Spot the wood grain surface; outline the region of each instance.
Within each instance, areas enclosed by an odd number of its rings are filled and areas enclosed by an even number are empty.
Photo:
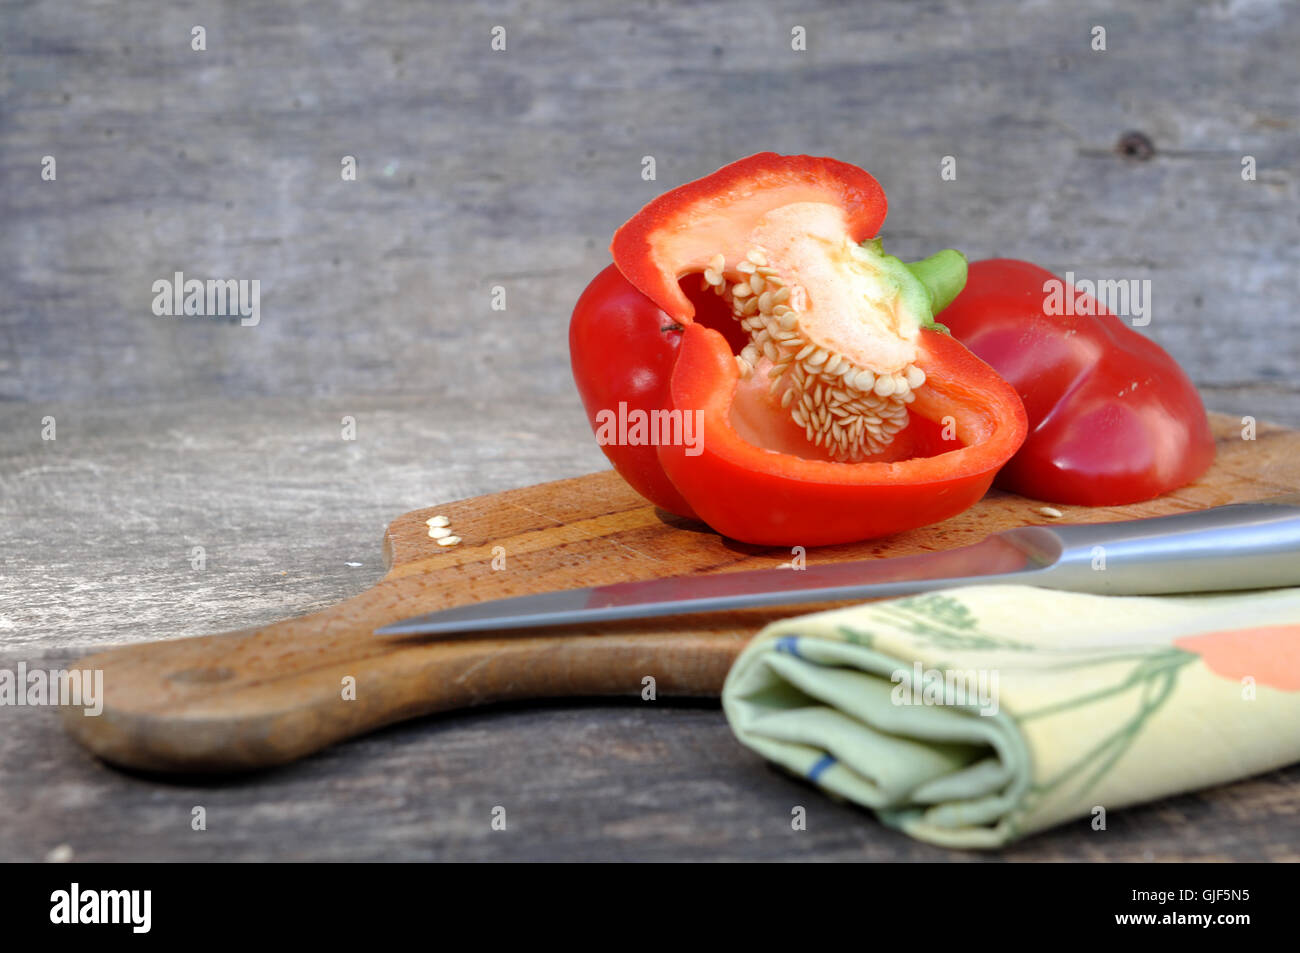
[[[770,609],[549,629],[514,637],[375,637],[376,627],[448,606],[583,586],[752,568],[773,568],[791,559],[791,550],[743,545],[651,506],[612,472],[606,472],[464,500],[406,514],[392,523],[383,540],[388,573],[375,587],[338,606],[294,620],[215,636],[127,646],[81,659],[71,667],[104,673],[103,711],[91,718],[79,707],[65,708],[65,725],[80,742],[111,763],[140,770],[180,772],[245,770],[283,764],[337,741],[407,718],[482,704],[535,698],[640,694],[648,676],[665,696],[716,696],[735,655],[760,627],[792,610]],[[1300,491],[1300,432],[1267,426],[1246,441],[1239,420],[1219,416],[1215,421],[1219,450],[1216,464],[1199,482],[1156,500],[1122,507],[1070,509],[1069,519],[1086,522],[1160,515]],[[809,564],[933,552],[977,541],[998,530],[1044,521],[1033,500],[996,492],[953,519],[885,539],[806,550]],[[461,544],[444,547],[431,537],[425,520],[444,515]]]
[[[1145,330],[1207,387],[1251,388],[1254,415],[1269,419],[1275,391],[1297,394],[1298,341],[1262,332],[1289,324],[1300,262],[1300,57],[1300,11],[1293,2],[1158,0],[1129,11],[1113,4],[1008,0],[846,3],[829,0],[712,0],[702,3],[504,0],[491,4],[285,0],[193,5],[0,2],[0,92],[8,119],[0,129],[0,333],[0,396],[32,402],[334,396],[414,392],[517,401],[569,392],[564,322],[584,283],[607,263],[611,233],[648,199],[759,150],[834,156],[870,169],[890,197],[885,246],[909,260],[952,246],[975,258],[1009,255],[1082,277],[1150,279],[1153,314]],[[261,323],[154,317],[152,283],[179,270],[192,277],[260,279]],[[1150,154],[1120,147],[1131,130],[1153,143]],[[58,180],[41,181],[42,156],[56,157]],[[507,50],[491,51],[491,28],[506,27]],[[341,179],[342,156],[357,158],[357,180]],[[207,50],[191,50],[193,25],[206,27]],[[1092,29],[1107,28],[1107,50],[1092,50]],[[956,158],[956,180],[940,179],[943,157]],[[791,50],[793,27],[806,29],[807,50]],[[1244,155],[1257,162],[1256,180],[1242,181]],[[507,290],[505,311],[491,309],[496,285]],[[643,179],[643,156],[655,157],[655,179]]]
[[[1187,369],[1212,409],[1300,427],[1300,342],[1293,313],[1300,249],[1299,11],[1290,0],[1153,0],[1130,9],[1103,2],[716,0],[701,3],[371,2],[40,3],[0,0],[0,666],[65,664],[103,647],[267,625],[357,596],[384,575],[375,542],[395,513],[595,471],[603,466],[569,381],[563,325],[581,287],[604,263],[612,229],[657,193],[758,149],[833,155],[871,168],[891,197],[884,237],[905,258],[953,244],[973,256],[1016,255],[1077,276],[1152,280],[1151,335]],[[69,740],[51,709],[0,708],[0,859],[875,859],[972,859],[919,844],[772,771],[735,743],[717,710],[662,699],[494,706],[389,727],[273,771],[223,780],[153,779],[110,769]],[[1107,833],[1066,827],[994,855],[1011,859],[1244,859],[1300,857],[1299,769],[1116,814]],[[180,268],[189,276],[261,279],[261,324],[154,317],[150,284]],[[809,830],[789,831],[791,804],[809,807]],[[507,26],[508,51],[491,53],[489,29]],[[493,805],[510,808],[509,831],[490,829]],[[1154,150],[1124,150],[1127,131],[1143,132]],[[792,25],[807,27],[807,51],[788,50]],[[193,25],[207,27],[207,51],[189,49]],[[341,181],[340,159],[357,157],[358,180]],[[942,156],[957,158],[957,180],[939,180]],[[1094,25],[1107,27],[1108,50],[1089,48]],[[57,157],[58,180],[41,181],[44,155]],[[58,441],[41,440],[44,418],[58,419]],[[1258,179],[1242,181],[1243,156],[1256,157]],[[356,440],[340,439],[341,417],[357,420]],[[207,830],[190,827],[196,805],[208,808]],[[643,156],[657,158],[657,179],[642,179]],[[509,295],[504,312],[489,306],[496,285]]]

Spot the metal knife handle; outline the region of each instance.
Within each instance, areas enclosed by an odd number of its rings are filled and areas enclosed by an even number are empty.
[[[1038,585],[1074,591],[1131,595],[1239,590],[1300,585],[1300,495],[1258,502],[1232,504],[1194,512],[1114,523],[1024,527],[999,534],[1046,565]]]

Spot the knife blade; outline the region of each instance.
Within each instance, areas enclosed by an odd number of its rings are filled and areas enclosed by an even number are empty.
[[[976,544],[932,553],[814,565],[804,569],[778,568],[670,577],[548,592],[457,606],[409,618],[374,630],[377,635],[435,635],[520,630],[564,624],[584,624],[737,609],[872,599],[977,584],[1025,584],[1072,591],[1118,594],[1165,594],[1300,585],[1300,504],[1292,497],[1254,503],[1234,504],[1172,515],[1109,523],[1027,526],[999,532]]]

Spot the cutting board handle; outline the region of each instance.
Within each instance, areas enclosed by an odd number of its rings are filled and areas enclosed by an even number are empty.
[[[237,771],[282,764],[375,728],[424,714],[506,700],[566,696],[643,695],[716,696],[744,637],[734,634],[684,633],[672,630],[624,632],[608,627],[595,633],[541,634],[537,637],[427,641],[416,637],[377,638],[372,630],[403,615],[403,590],[420,584],[414,576],[381,585],[345,603],[302,618],[224,634],[126,646],[85,658],[70,668],[103,672],[104,705],[98,716],[77,707],[64,707],[65,726],[77,740],[110,763],[141,770],[165,772]]]

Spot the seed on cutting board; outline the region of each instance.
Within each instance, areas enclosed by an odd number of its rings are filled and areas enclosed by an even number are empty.
[[[1048,506],[1044,506],[1039,508],[1037,512],[1045,517],[1054,518],[1061,518],[1063,515],[1062,511],[1053,507]]]
[[[451,536],[452,534],[451,530],[445,527],[439,526],[431,526],[428,534],[430,538],[441,539]]]
[[[448,535],[436,540],[439,546],[452,546],[458,544],[462,541],[461,537],[454,535]]]
[[[444,515],[436,515],[426,520],[426,525],[433,527],[445,527],[450,525],[450,519]]]

